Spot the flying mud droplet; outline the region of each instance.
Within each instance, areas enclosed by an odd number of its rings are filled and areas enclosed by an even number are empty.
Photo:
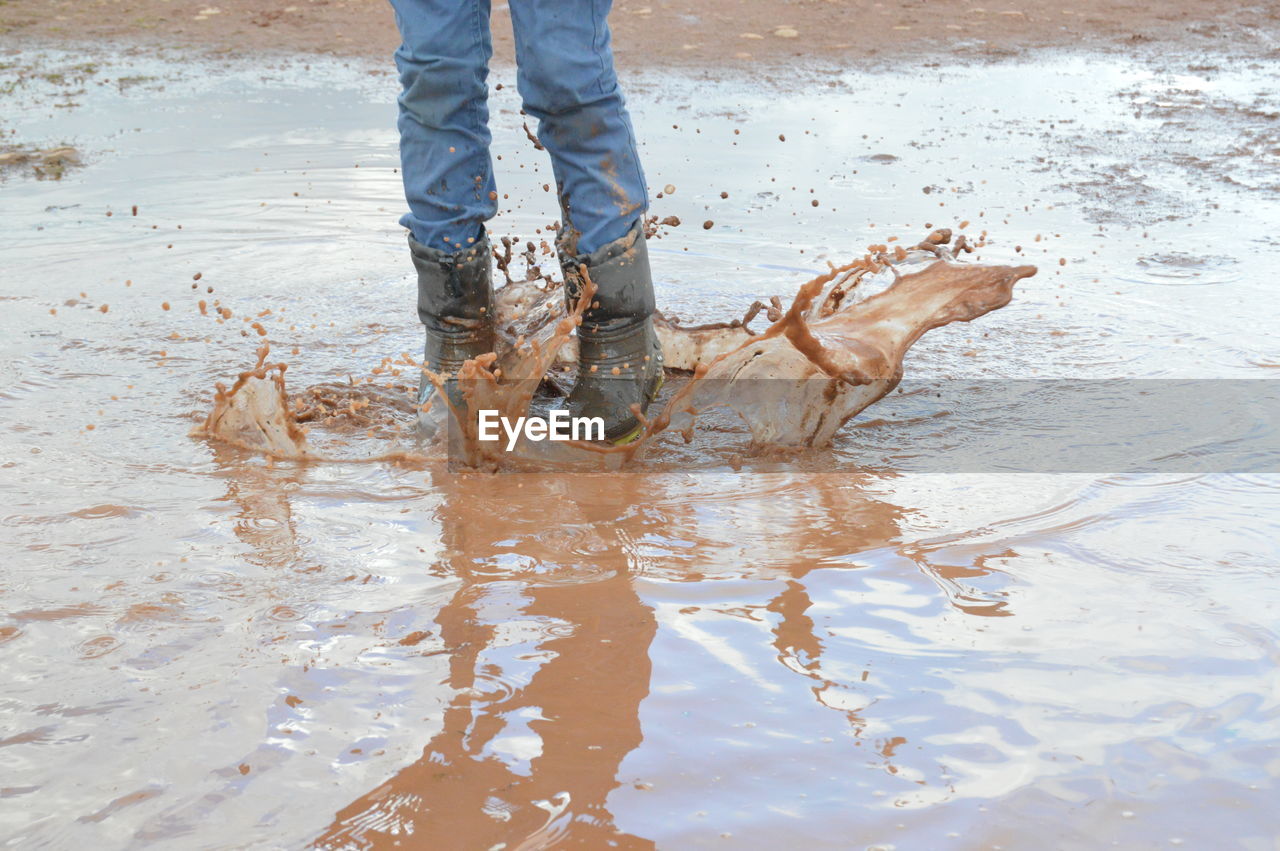
[[[532,142],[536,150],[541,151],[545,151],[545,148],[538,138],[529,127],[527,122],[524,122],[522,126],[528,140]]]

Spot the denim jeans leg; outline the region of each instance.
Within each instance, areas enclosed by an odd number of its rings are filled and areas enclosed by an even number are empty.
[[[538,136],[551,155],[566,228],[577,237],[576,253],[590,253],[625,235],[647,209],[647,191],[630,119],[615,74],[607,17],[612,0],[509,0],[515,38],[518,69],[517,83],[526,112],[539,120]]]
[[[491,138],[488,126],[487,86],[488,64],[492,54],[489,0],[391,0],[403,44],[394,52],[402,86],[398,122],[403,180],[409,211],[400,221],[422,245],[450,253],[465,247],[483,233],[483,223],[496,213],[496,202],[490,198],[495,186],[489,149]]]

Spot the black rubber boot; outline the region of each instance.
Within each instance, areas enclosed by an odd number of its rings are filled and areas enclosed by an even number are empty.
[[[605,439],[616,444],[626,443],[640,435],[641,425],[632,408],[636,405],[642,414],[656,395],[663,381],[662,352],[653,324],[655,302],[646,242],[638,222],[629,233],[589,255],[569,256],[561,249],[561,262],[566,278],[566,302],[571,312],[577,304],[585,283],[578,269],[584,265],[597,290],[577,329],[579,362],[577,378],[566,402],[571,416],[602,417]]]
[[[425,330],[424,367],[446,377],[445,389],[451,403],[460,410],[465,402],[455,377],[464,362],[494,350],[495,340],[490,245],[484,234],[472,246],[454,254],[448,254],[421,244],[410,235],[408,240],[414,265],[418,274],[418,313]],[[423,375],[418,393],[419,421],[424,428],[432,430],[423,410],[436,394],[436,387]]]

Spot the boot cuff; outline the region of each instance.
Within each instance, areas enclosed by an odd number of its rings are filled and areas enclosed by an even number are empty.
[[[578,270],[580,266],[585,266],[597,290],[584,317],[585,324],[605,324],[618,320],[635,321],[651,315],[656,308],[646,241],[639,222],[627,234],[591,253],[570,257],[560,254],[566,283],[566,298],[570,310],[575,306],[584,283]]]
[[[452,255],[421,244],[410,235],[408,239],[413,263],[417,272],[419,319],[429,328],[445,332],[479,321],[492,322],[493,295],[491,273],[492,258],[488,239],[484,235],[472,245]]]
[[[641,220],[637,220],[630,230],[623,236],[601,247],[594,252],[570,255],[565,252],[563,243],[559,243],[558,247],[562,264],[568,265],[572,264],[575,269],[579,265],[586,265],[589,269],[606,263],[627,253],[638,240],[643,242]]]

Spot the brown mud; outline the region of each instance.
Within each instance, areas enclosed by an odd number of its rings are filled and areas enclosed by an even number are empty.
[[[307,443],[306,432],[285,389],[286,363],[269,364],[266,360],[270,352],[269,346],[263,345],[258,351],[255,367],[240,374],[231,388],[218,384],[215,389],[214,406],[207,419],[194,433],[198,435],[215,437],[231,445],[259,452],[271,457],[304,459],[315,455]],[[361,407],[367,404],[366,396],[357,398]],[[348,411],[355,415],[357,408],[354,400]]]
[[[476,411],[491,410],[513,422],[530,414],[534,394],[549,376],[564,381],[568,364],[558,357],[565,351],[573,359],[571,335],[595,289],[589,282],[574,312],[564,315],[561,286],[532,278],[517,285],[510,277],[495,297],[503,347],[463,365],[456,376],[468,407],[458,411],[440,391],[422,414],[433,419],[433,433],[449,436],[460,459],[473,466],[503,466],[540,461],[575,466],[595,455],[621,455],[625,461],[642,456],[653,439],[673,425],[690,443],[698,413],[714,407],[729,406],[749,425],[751,449],[775,445],[825,447],[845,423],[895,388],[902,379],[906,352],[925,332],[956,322],[969,322],[1010,303],[1014,283],[1037,273],[1036,266],[989,266],[955,263],[950,229],[937,230],[910,251],[877,244],[861,259],[836,268],[802,286],[790,306],[765,331],[742,340],[746,321],[686,328],[663,318],[661,326],[675,353],[670,367],[695,373],[660,410],[652,411],[641,438],[623,447],[603,447],[571,441],[562,446],[538,446],[523,438],[513,447],[477,439]],[[300,420],[317,418],[316,406],[325,406],[323,422],[386,419],[376,394],[351,393],[334,399],[333,391],[313,387],[292,401],[285,387],[285,364],[267,364],[268,345],[257,352],[257,363],[229,388],[219,383],[211,412],[196,434],[276,458],[299,460],[389,460],[410,450],[381,450],[345,459],[316,452]],[[887,271],[895,278],[885,290],[861,299],[855,293],[864,276]],[[922,253],[934,261],[920,270],[903,275],[897,266],[919,261]],[[504,274],[510,263],[509,239],[506,252],[494,251]],[[954,242],[957,251],[973,251],[963,235]],[[422,370],[441,391],[445,377]],[[689,352],[696,352],[699,360],[688,363]]]
[[[690,439],[697,412],[715,406],[729,406],[747,421],[754,444],[820,447],[829,444],[838,430],[854,416],[892,391],[902,379],[907,351],[925,332],[956,322],[968,322],[1010,303],[1014,283],[1035,274],[1037,267],[962,265],[939,258],[923,269],[902,276],[894,264],[908,259],[907,251],[891,257],[882,252],[837,269],[802,286],[788,311],[759,338],[750,340],[709,362],[656,419],[653,431],[664,429],[676,418],[678,428]],[[864,275],[888,268],[896,279],[887,289],[863,300],[848,297]],[[937,256],[951,239],[950,230],[933,233],[924,243]]]

